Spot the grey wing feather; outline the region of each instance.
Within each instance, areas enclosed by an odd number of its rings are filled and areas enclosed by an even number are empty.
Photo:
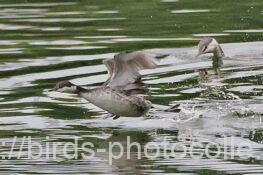
[[[138,71],[145,69],[152,69],[157,67],[156,61],[155,58],[150,55],[146,54],[142,52],[133,52],[131,53],[121,53],[114,56],[114,68],[113,73],[107,85],[114,89],[121,89],[125,91],[130,91],[135,90],[139,92],[145,92],[147,89],[142,86],[144,85],[141,80],[141,75]]]
[[[103,61],[103,62],[107,69],[109,77],[103,85],[104,86],[106,86],[110,81],[113,74],[114,68],[114,60],[112,59],[106,59],[104,60]]]

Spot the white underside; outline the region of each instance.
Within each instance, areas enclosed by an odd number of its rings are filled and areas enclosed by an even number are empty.
[[[104,110],[112,114],[118,115],[121,116],[134,117],[143,115],[148,111],[150,107],[148,105],[148,108],[144,110],[138,110],[139,105],[137,105],[141,103],[135,103],[138,101],[143,101],[141,97],[131,96],[126,96],[126,95],[108,91],[99,91],[95,93],[81,93],[81,96],[87,100],[91,103]],[[147,103],[148,102],[144,102],[143,104]],[[144,106],[146,105],[141,105]]]

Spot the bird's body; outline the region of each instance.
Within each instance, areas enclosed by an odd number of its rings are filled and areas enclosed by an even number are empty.
[[[134,95],[127,95],[123,92],[122,91],[114,90],[108,87],[100,87],[95,89],[87,90],[81,90],[79,91],[79,95],[87,100],[91,103],[112,114],[119,116],[134,117],[141,116],[147,113],[151,107],[151,102],[147,100],[145,100],[142,96]]]
[[[141,116],[147,113],[152,106],[150,101],[146,100],[140,95],[148,91],[148,89],[144,87],[139,70],[146,69],[152,69],[157,67],[157,64],[155,62],[155,58],[151,56],[141,52],[132,52],[130,53],[122,53],[115,55],[113,59],[107,59],[103,61],[108,70],[109,77],[107,81],[101,86],[97,88],[91,89],[86,89],[82,87],[75,85],[68,81],[59,82],[54,89],[59,92],[65,92],[77,94],[87,100],[91,103],[115,116],[120,117],[118,116],[136,117]]]

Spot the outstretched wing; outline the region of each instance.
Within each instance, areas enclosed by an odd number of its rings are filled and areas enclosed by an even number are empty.
[[[103,85],[104,86],[106,86],[110,81],[113,74],[114,68],[114,60],[112,59],[106,59],[104,60],[103,61],[103,62],[107,69],[109,77]]]
[[[152,69],[157,67],[156,61],[154,57],[150,55],[146,54],[142,52],[133,52],[129,53],[122,53],[115,55],[113,59],[112,60],[114,64],[113,69],[112,75],[110,77],[109,81],[107,82],[107,86],[111,87],[113,89],[118,89],[123,90],[132,94],[136,94],[145,92],[146,90],[147,89],[142,86],[144,85],[141,80],[141,75],[138,71],[145,69]]]

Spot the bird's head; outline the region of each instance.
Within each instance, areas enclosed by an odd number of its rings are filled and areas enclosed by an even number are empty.
[[[55,91],[59,92],[72,93],[76,93],[77,91],[77,86],[72,83],[68,81],[60,81],[62,82],[58,82],[53,89]]]
[[[213,38],[205,38],[201,39],[198,45],[198,52],[197,57],[203,54],[210,53],[215,53],[217,48],[219,45],[217,41]]]

